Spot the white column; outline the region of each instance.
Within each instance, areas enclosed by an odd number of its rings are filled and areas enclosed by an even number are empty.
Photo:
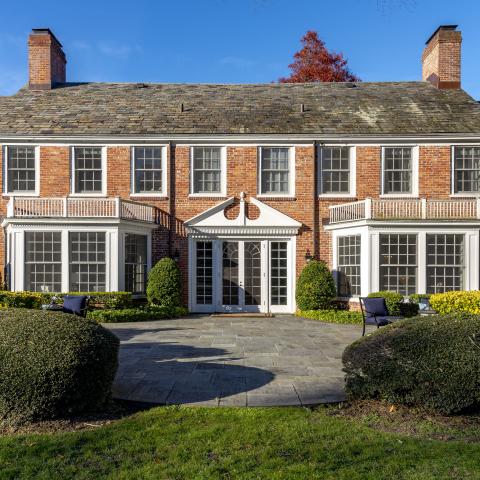
[[[479,243],[480,239],[478,229],[477,231],[467,232],[465,236],[465,285],[466,290],[479,290]]]
[[[61,278],[62,292],[65,293],[70,290],[69,285],[69,231],[65,229],[61,231],[61,254],[62,264],[61,269],[62,273]]]
[[[106,235],[108,240],[106,243],[107,274],[108,273],[107,277],[108,281],[106,287],[107,291],[118,291],[119,281],[119,267],[118,269],[119,262],[123,262],[123,256],[122,252],[119,252],[118,245],[118,230],[114,232],[107,232]]]
[[[361,247],[360,251],[361,257],[360,263],[361,289],[361,296],[366,296],[372,291],[371,288],[372,268],[373,266],[371,261],[372,257],[372,237],[368,227],[361,231]]]
[[[118,260],[117,266],[118,272],[117,279],[118,277],[118,291],[124,291],[125,289],[125,233],[119,230],[117,235],[118,239],[117,244],[118,252],[117,256]]]
[[[370,263],[369,261],[370,268],[369,272],[370,282],[370,288],[368,293],[380,290],[379,289],[379,271],[380,267],[379,260],[379,232],[374,232],[370,234]]]
[[[427,269],[426,264],[427,258],[426,231],[419,231],[417,238],[417,293],[423,294],[426,293],[426,283]]]

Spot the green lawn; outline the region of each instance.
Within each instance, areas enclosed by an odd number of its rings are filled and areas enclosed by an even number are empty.
[[[161,407],[132,416],[113,424],[88,431],[47,435],[21,435],[0,438],[0,479],[107,479],[216,479],[279,479],[306,480],[405,479],[480,479],[480,444],[421,440],[378,432],[360,423],[327,415],[323,409],[312,411],[300,408],[244,409],[223,409]]]

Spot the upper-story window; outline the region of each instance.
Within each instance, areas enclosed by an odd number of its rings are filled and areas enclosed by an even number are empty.
[[[454,193],[480,193],[480,146],[472,146],[458,147],[454,147],[454,174],[453,178],[454,186]]]
[[[220,147],[192,147],[192,154],[191,193],[205,195],[218,195],[225,194],[226,187],[225,156],[224,148]]]
[[[105,175],[103,147],[74,147],[73,150],[73,193],[78,194],[103,194],[105,191]]]
[[[160,195],[165,194],[166,182],[166,171],[164,147],[153,147],[133,147],[133,194]]]
[[[411,147],[384,147],[383,150],[383,194],[409,195],[416,194],[416,169],[414,155],[414,149]]]
[[[260,150],[260,194],[267,195],[291,195],[293,192],[293,181],[292,176],[294,169],[293,162],[291,158],[291,149],[287,147],[262,147]]]
[[[353,169],[353,161],[350,147],[339,147],[333,146],[331,147],[322,147],[318,149],[317,154],[319,177],[319,191],[321,195],[354,195],[354,189],[355,173]]]
[[[6,176],[5,189],[6,193],[17,194],[34,194],[38,193],[38,151],[36,147],[32,146],[8,146],[6,149]]]

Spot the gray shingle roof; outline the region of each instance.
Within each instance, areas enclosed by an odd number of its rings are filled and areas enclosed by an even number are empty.
[[[439,90],[424,82],[379,83],[358,83],[352,89],[351,84],[335,83],[240,85],[202,84],[129,84],[99,83],[67,84],[49,91],[31,91],[23,89],[13,96],[0,98],[0,135],[147,135],[192,134],[280,134],[355,135],[476,134],[480,134],[480,105],[462,90]],[[301,104],[305,105],[305,112],[301,113]]]

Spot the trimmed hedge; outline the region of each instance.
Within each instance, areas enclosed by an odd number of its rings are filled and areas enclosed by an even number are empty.
[[[306,264],[297,281],[296,292],[296,299],[297,305],[300,310],[317,310],[328,309],[331,305],[336,296],[336,290],[334,280],[332,275],[324,261],[312,260]]]
[[[10,308],[17,308],[40,309],[42,304],[50,303],[52,297],[57,297],[60,303],[64,295],[86,295],[90,296],[89,309],[100,308],[120,309],[132,307],[132,294],[129,292],[81,292],[59,293],[22,292],[0,291],[0,306]]]
[[[177,263],[169,257],[165,257],[156,263],[156,264],[150,271],[148,275],[147,290],[147,296],[148,300],[151,304],[170,307],[177,307],[181,306],[181,296],[182,290],[181,273]]]
[[[404,302],[404,296],[399,293],[391,291],[380,291],[378,292],[373,292],[368,295],[368,297],[373,298],[384,298],[386,302],[387,308],[390,315],[398,315],[408,317],[417,316],[419,308],[417,303],[411,302],[413,303]]]
[[[0,310],[0,417],[15,422],[63,417],[97,409],[110,399],[111,387],[118,365],[119,340],[111,332],[94,322],[71,315],[50,311],[19,309]]]
[[[344,370],[346,374],[346,386],[347,396],[351,399],[380,398],[392,403],[410,406],[419,406],[445,414],[457,413],[480,406],[480,316],[457,314],[459,315],[419,317],[403,320],[382,328],[348,346],[343,355]]]
[[[296,312],[297,316],[306,318],[330,323],[345,324],[362,324],[363,320],[361,312],[357,311],[341,310],[328,309],[326,310],[301,310]]]
[[[95,310],[88,313],[87,318],[102,323],[111,323],[134,322],[165,319],[188,315],[188,309],[184,307],[147,306],[142,308],[132,308],[120,310]]]
[[[451,291],[445,293],[431,294],[429,298],[431,307],[440,314],[446,314],[458,312],[463,312],[478,315],[480,314],[480,291]]]

